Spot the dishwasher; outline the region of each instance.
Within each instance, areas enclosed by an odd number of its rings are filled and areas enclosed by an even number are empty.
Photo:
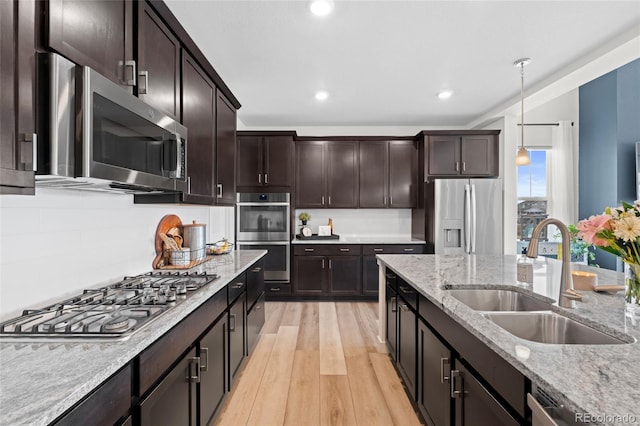
[[[549,393],[533,383],[532,388],[532,393],[527,394],[527,404],[531,410],[532,416],[532,426],[563,426],[586,425],[587,423],[576,420],[576,414],[561,403],[549,395]]]

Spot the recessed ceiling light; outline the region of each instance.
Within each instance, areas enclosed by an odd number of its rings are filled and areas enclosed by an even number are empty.
[[[443,91],[439,92],[438,95],[437,95],[439,99],[447,99],[451,97],[453,93],[452,91]]]
[[[315,95],[316,100],[323,101],[327,99],[329,95],[328,92],[324,91],[317,91]]]
[[[317,16],[325,16],[329,14],[334,9],[334,4],[333,0],[313,0],[310,4],[310,9],[313,14]]]

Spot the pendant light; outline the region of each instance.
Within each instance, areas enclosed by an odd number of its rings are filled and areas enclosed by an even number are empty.
[[[524,67],[531,62],[531,58],[522,58],[515,61],[513,65],[520,68],[521,76],[521,144],[518,150],[517,155],[515,160],[516,166],[522,166],[530,164],[530,159],[529,154],[527,150],[524,146],[524,78]]]

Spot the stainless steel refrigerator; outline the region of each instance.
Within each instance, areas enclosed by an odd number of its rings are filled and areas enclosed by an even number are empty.
[[[432,206],[429,210],[432,215],[427,221],[432,228],[429,233],[433,237],[434,251],[438,254],[503,254],[503,183],[501,179],[437,179],[425,185],[433,186],[426,191],[433,198],[424,202],[433,202]]]

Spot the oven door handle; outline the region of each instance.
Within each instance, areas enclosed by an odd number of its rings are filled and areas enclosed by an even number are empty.
[[[236,202],[237,207],[238,206],[290,206],[290,202]]]
[[[249,242],[241,241],[237,241],[236,244],[237,246],[248,245],[246,246],[265,245],[288,245],[291,243],[288,241],[269,241],[257,242],[253,241]]]

